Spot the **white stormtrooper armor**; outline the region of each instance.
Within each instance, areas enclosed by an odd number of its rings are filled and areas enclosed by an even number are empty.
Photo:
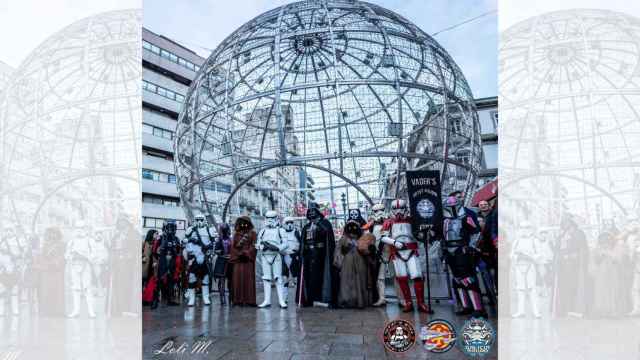
[[[293,277],[291,267],[294,260],[294,256],[299,252],[300,244],[300,234],[296,228],[294,224],[294,218],[290,217],[283,218],[283,227],[285,231],[287,247],[284,251],[284,259],[285,265],[289,270],[289,276],[287,277],[283,276],[284,290],[284,299],[288,304],[288,296],[289,280]]]
[[[99,255],[93,248],[93,239],[88,226],[83,223],[78,223],[66,248],[65,254],[65,258],[71,266],[72,312],[67,316],[74,317],[79,315],[82,295],[84,294],[87,305],[87,312],[90,318],[96,317],[95,308],[93,282],[93,269],[94,263]]]
[[[19,285],[22,281],[24,273],[26,261],[27,247],[25,243],[17,236],[12,228],[6,228],[3,232],[0,242],[0,275],[8,280],[5,282],[0,282],[0,316],[4,315],[5,311],[5,303],[10,304],[13,315],[19,315]]]
[[[387,303],[385,295],[386,287],[385,282],[387,269],[390,273],[391,277],[395,277],[395,272],[391,260],[390,245],[381,242],[382,237],[388,233],[382,230],[386,218],[385,207],[381,202],[372,206],[372,211],[371,218],[373,222],[370,228],[372,233],[376,239],[375,247],[380,251],[379,255],[379,259],[381,263],[379,267],[377,279],[377,286],[379,298],[372,306],[381,306]],[[396,289],[396,293],[400,295],[400,291]],[[394,281],[395,286],[397,287],[397,283]]]
[[[538,306],[538,299],[536,287],[536,277],[537,279],[536,267],[539,261],[541,253],[531,224],[527,222],[521,224],[519,233],[513,244],[511,258],[512,256],[515,275],[515,282],[517,293],[517,311],[512,317],[519,317],[524,316],[525,312],[524,308],[527,294],[529,294],[533,315],[537,318],[541,317]]]
[[[215,228],[208,226],[204,215],[200,214],[196,214],[194,218],[195,225],[190,226],[185,233],[183,257],[187,260],[189,274],[188,275],[188,288],[186,292],[188,306],[195,306],[195,289],[198,279],[201,279],[202,288],[201,292],[204,305],[210,305],[210,286],[209,288],[210,278],[209,263],[212,259],[208,259],[209,252],[213,247],[214,242],[217,235]]]
[[[633,281],[632,286],[632,303],[633,307],[630,316],[640,316],[640,235],[635,231],[629,235],[629,244],[631,248]]]
[[[412,232],[411,223],[407,219],[402,221],[394,220],[390,225],[388,231],[388,235],[381,238],[381,241],[396,248],[396,255],[393,261],[394,265],[394,269],[397,277],[404,277],[408,276],[412,279],[421,278],[422,274],[417,257],[415,253],[418,243],[414,237]],[[405,200],[394,200],[392,211],[394,216],[401,215],[407,216],[407,205]]]
[[[284,230],[278,227],[277,213],[274,211],[268,211],[265,215],[266,221],[266,227],[261,230],[257,238],[256,247],[260,253],[259,255],[262,268],[262,274],[265,300],[258,306],[262,308],[271,306],[271,281],[275,280],[279,304],[282,309],[287,307],[285,299],[284,283],[282,276],[282,258],[281,253],[286,253],[288,246],[288,238]]]

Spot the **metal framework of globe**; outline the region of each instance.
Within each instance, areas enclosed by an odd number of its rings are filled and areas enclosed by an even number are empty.
[[[501,38],[500,61],[501,68],[500,85],[501,117],[509,119],[509,125],[500,129],[500,145],[501,191],[503,214],[518,219],[525,213],[542,217],[538,223],[559,224],[562,213],[569,212],[580,217],[585,226],[596,228],[604,219],[640,213],[640,169],[638,161],[640,143],[637,136],[640,131],[640,110],[637,105],[640,50],[640,22],[631,16],[604,10],[573,10],[554,12],[523,21],[506,31]]]
[[[277,176],[291,169],[302,169],[314,179],[316,196],[325,196],[335,204],[337,190],[346,194],[348,204],[378,201],[406,195],[403,173],[408,169],[435,169],[441,171],[444,193],[455,189],[469,192],[474,186],[481,158],[479,125],[471,91],[459,67],[435,40],[409,21],[394,12],[366,2],[326,0],[297,2],[271,10],[246,23],[224,40],[204,63],[192,84],[178,122],[175,141],[175,161],[178,186],[188,214],[196,208],[211,214],[234,212],[233,199],[244,186],[253,186],[255,191],[276,191],[282,194],[304,194],[308,189],[296,182],[286,182],[291,176]],[[232,183],[231,195],[217,196],[213,184]]]

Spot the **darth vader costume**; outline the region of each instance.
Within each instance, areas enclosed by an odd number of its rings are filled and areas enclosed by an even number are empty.
[[[338,271],[333,265],[332,256],[335,250],[335,239],[332,225],[321,213],[316,204],[312,204],[307,211],[306,216],[309,221],[302,229],[301,249],[302,267],[296,294],[296,302],[303,306],[312,306],[316,303],[325,304],[331,307],[335,307],[337,302],[338,286]]]

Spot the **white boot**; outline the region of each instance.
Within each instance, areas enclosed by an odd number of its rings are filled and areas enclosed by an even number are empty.
[[[88,315],[91,319],[96,317],[95,310],[94,294],[91,290],[87,290],[86,294],[87,310]]]
[[[187,288],[186,295],[188,300],[187,305],[191,307],[195,305],[195,289],[193,288],[189,288],[188,290]]]
[[[285,300],[286,299],[285,294],[285,289],[282,280],[278,280],[276,283],[276,288],[280,307],[284,309],[285,308],[287,308],[287,304]]]
[[[78,316],[80,311],[80,304],[82,291],[80,290],[73,290],[72,293],[72,309],[71,313],[68,314],[68,317],[73,318]]]
[[[532,312],[534,317],[537,318],[541,318],[541,315],[539,309],[539,300],[536,289],[534,286],[530,291],[529,295],[532,308]]]
[[[209,285],[203,285],[202,288],[202,294],[203,304],[206,305],[210,305],[210,294]]]
[[[526,299],[525,298],[525,290],[518,290],[517,293],[516,301],[517,305],[517,312],[512,315],[513,318],[518,318],[524,316],[524,303]]]
[[[384,279],[380,279],[378,280],[377,281],[377,287],[379,295],[379,299],[371,306],[378,307],[376,306],[381,306],[386,304],[385,291],[385,281]]]
[[[271,305],[271,282],[267,280],[263,280],[264,294],[264,301],[257,307],[261,308],[268,307]]]

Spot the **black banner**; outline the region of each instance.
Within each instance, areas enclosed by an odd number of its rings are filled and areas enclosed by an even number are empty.
[[[429,229],[434,230],[436,234],[441,234],[442,218],[442,205],[441,194],[440,173],[436,170],[419,170],[415,171],[407,171],[406,175],[408,190],[409,203],[412,220],[412,227],[415,234]]]

